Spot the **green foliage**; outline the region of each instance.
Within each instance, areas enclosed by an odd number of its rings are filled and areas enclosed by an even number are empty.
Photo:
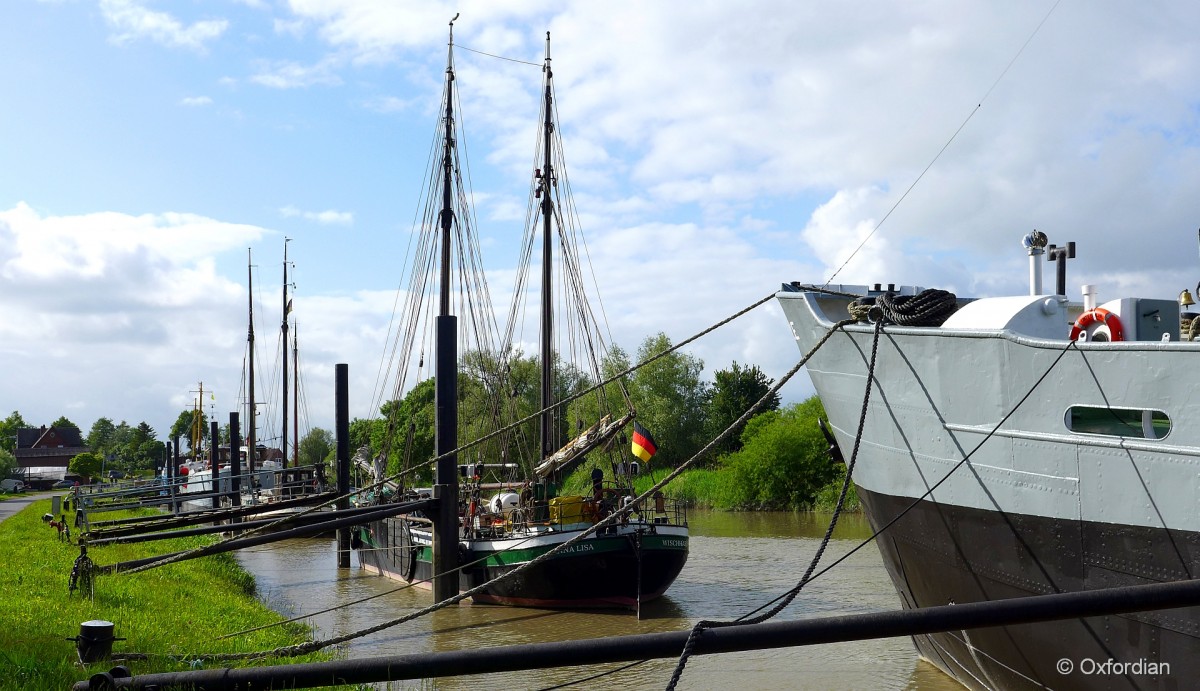
[[[318,427],[313,429],[300,440],[298,451],[298,457],[300,465],[314,465],[329,459],[335,448],[335,438],[331,432]]]
[[[351,438],[352,454],[364,445],[368,446],[373,457],[383,454],[387,460],[387,473],[391,475],[399,472],[403,468],[424,462],[433,456],[434,442],[434,405],[435,387],[433,379],[429,379],[418,384],[400,401],[387,401],[381,407],[381,419],[365,421],[356,420],[351,426]],[[433,474],[426,468],[413,481],[418,482],[430,479]],[[365,445],[362,437],[367,436]]]
[[[72,473],[88,479],[98,476],[101,472],[104,464],[104,458],[100,455],[94,452],[86,452],[74,456],[69,463],[68,470]]]
[[[4,449],[11,452],[15,452],[17,430],[30,426],[24,420],[18,411],[14,411],[6,418],[0,422],[0,449]]]
[[[734,361],[729,370],[718,370],[714,376],[714,384],[708,405],[707,424],[707,439],[715,438],[727,429],[751,407],[768,393],[773,382],[755,365],[743,367]],[[739,435],[744,426],[736,430],[713,450],[717,454],[726,454],[740,450],[743,446]],[[759,412],[778,410],[780,403],[780,397],[776,392]]]
[[[172,426],[169,435],[171,439],[179,438],[186,441],[189,452],[194,454],[199,441],[206,438],[208,434],[208,419],[202,410],[189,409],[181,412]]]
[[[101,417],[94,422],[88,434],[84,439],[85,443],[92,451],[106,456],[113,451],[113,443],[117,433],[117,429],[112,420],[106,417]]]
[[[62,416],[52,423],[51,427],[61,429],[72,428],[80,432],[80,428],[74,423],[64,416]]]
[[[743,436],[743,449],[722,459],[724,467],[730,475],[730,494],[725,498],[733,507],[747,509],[806,509],[812,507],[819,491],[835,478],[838,469],[830,460],[826,451],[827,444],[817,425],[817,418],[825,414],[818,398],[812,398],[779,411],[756,416],[754,425],[748,424]]]
[[[681,352],[676,351],[640,368],[630,376],[629,391],[638,414],[638,420],[655,438],[659,450],[652,463],[673,467],[693,456],[704,445],[705,417],[707,388],[700,378],[704,361]],[[663,332],[644,340],[638,351],[637,360],[642,362],[672,347],[670,340]]]
[[[837,502],[845,479],[846,471],[846,466],[839,464],[835,468],[836,474],[827,485],[819,490],[814,501],[814,509],[819,511],[830,512],[836,509]],[[861,505],[853,481],[851,481],[842,506],[842,511],[861,511]]]
[[[16,459],[13,453],[6,449],[0,447],[0,479],[6,478],[13,474],[17,467]]]

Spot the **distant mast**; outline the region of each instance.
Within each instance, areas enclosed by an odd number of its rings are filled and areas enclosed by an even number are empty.
[[[288,356],[287,352],[288,332],[288,319],[290,311],[290,305],[288,297],[288,277],[287,244],[291,240],[285,237],[283,268],[282,340],[282,425],[280,439],[282,458],[282,467],[288,467],[287,441],[288,425]]]
[[[555,412],[551,407],[553,403],[553,366],[552,343],[553,305],[552,298],[553,224],[554,207],[551,196],[555,181],[555,173],[552,162],[553,107],[552,94],[552,77],[550,51],[550,32],[546,32],[546,41],[544,107],[545,111],[543,127],[543,167],[539,174],[540,181],[538,192],[541,198],[541,211],[543,219],[541,329],[540,338],[541,380],[541,409],[540,420],[541,458],[545,459],[557,451]]]
[[[248,382],[247,386],[248,404],[247,414],[248,426],[246,438],[247,442],[247,472],[253,472],[255,466],[256,444],[256,409],[254,379],[254,356],[255,352],[254,343],[252,271],[251,249],[248,249],[248,285],[249,301],[248,314],[249,318],[248,335]]]

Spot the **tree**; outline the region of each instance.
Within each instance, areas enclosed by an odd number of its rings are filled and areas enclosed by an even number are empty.
[[[329,458],[334,449],[335,439],[331,432],[318,427],[313,429],[300,440],[298,451],[298,457],[300,465],[314,465],[322,462]]]
[[[148,470],[153,468],[162,458],[165,452],[165,444],[155,439],[156,434],[153,428],[143,421],[135,428],[130,428],[124,421],[118,426],[117,436],[120,440],[119,455],[123,460],[126,470]]]
[[[73,428],[74,429],[82,434],[80,428],[74,423],[64,416],[60,416],[57,420],[52,423],[51,427],[59,429]]]
[[[68,469],[72,473],[83,477],[89,481],[94,477],[100,474],[102,470],[104,462],[103,457],[96,453],[92,452],[86,452],[74,456],[69,463]]]
[[[638,414],[638,420],[656,439],[658,450],[653,462],[673,467],[691,457],[703,444],[707,388],[700,378],[704,361],[676,350],[635,371],[630,377],[629,390]],[[666,334],[661,333],[645,338],[638,351],[637,362],[644,362],[652,357],[671,348],[672,344]]]
[[[0,422],[0,449],[4,449],[15,453],[17,430],[29,427],[18,411],[14,411],[6,418]]]
[[[717,371],[714,376],[715,381],[708,404],[707,417],[707,439],[713,439],[724,431],[769,391],[773,382],[755,365],[743,367],[734,361],[729,369]],[[742,424],[714,450],[714,454],[725,454],[742,449],[740,434],[746,425]],[[759,412],[778,410],[780,403],[780,397],[776,392]]]
[[[115,445],[117,428],[110,418],[102,417],[94,422],[85,440],[86,444],[91,450],[104,456],[115,453]]]
[[[207,419],[203,411],[189,409],[181,412],[172,426],[170,432],[170,439],[180,438],[185,439],[190,453],[195,454],[199,442],[207,436],[208,426]]]
[[[17,468],[17,464],[16,459],[12,452],[6,449],[0,448],[0,479],[6,478],[14,474]]]

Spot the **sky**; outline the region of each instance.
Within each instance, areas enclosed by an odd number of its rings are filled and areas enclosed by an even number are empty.
[[[614,342],[632,354],[654,332],[681,341],[794,281],[917,284],[975,297],[1026,292],[1029,264],[1019,240],[1036,227],[1057,244],[1078,243],[1067,283],[1098,285],[1101,302],[1123,296],[1173,298],[1200,279],[1200,5],[1179,2],[1115,3],[1040,0],[831,3],[807,0],[607,2],[323,0],[6,0],[0,14],[0,416],[16,410],[33,426],[65,416],[87,431],[97,418],[149,423],[162,437],[204,384],[207,411],[223,423],[236,407],[246,347],[248,273],[254,277],[261,387],[273,388],[286,237],[304,382],[305,427],[334,428],[333,366],[348,364],[351,417],[372,417],[400,275],[438,115],[450,18],[455,17],[455,62],[476,215],[490,281],[511,279],[530,179],[547,30],[568,168]],[[780,309],[770,302],[686,349],[705,363],[705,377],[737,360],[778,378],[800,358]],[[810,396],[812,386],[800,376],[782,390],[786,401]]]

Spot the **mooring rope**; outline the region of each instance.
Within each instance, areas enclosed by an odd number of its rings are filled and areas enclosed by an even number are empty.
[[[412,613],[366,628],[328,639],[281,647],[270,651],[206,655],[196,658],[213,661],[249,660],[270,657],[289,657],[307,654],[330,646],[337,645],[416,619],[459,602],[498,584],[520,575],[525,571],[568,550],[581,541],[632,513],[633,507],[647,501],[651,496],[692,466],[772,400],[777,391],[798,372],[817,350],[843,326],[854,323],[854,319],[846,319],[834,325],[809,352],[759,399],[725,430],[652,487],[621,508],[577,535],[518,567],[489,581]]]
[[[1022,407],[1056,367],[1069,350],[1078,346],[1075,341],[1069,341],[1064,349],[1059,352],[1054,361],[1007,414],[986,433],[983,439],[959,461],[939,480],[882,526],[846,553],[813,575],[809,580],[815,580],[840,564],[866,546],[872,543],[887,530],[928,497],[957,471],[970,460],[979,449],[990,440],[1003,425]],[[771,605],[787,595],[785,593],[759,607],[755,612]]]
[[[543,412],[554,410],[628,375],[668,355],[733,321],[774,298],[775,294],[771,293],[688,338],[584,390],[495,431],[427,461],[380,480],[356,492],[360,494],[378,490],[387,484],[432,464],[444,457],[464,452],[514,428],[539,417]],[[248,537],[271,530],[294,519],[334,505],[341,497],[337,497],[264,526],[243,532],[214,544],[197,547],[142,566],[116,572],[117,573],[132,574],[184,560],[216,546],[235,539]]]
[[[694,649],[697,637],[704,629],[761,623],[773,617],[789,605],[809,581],[831,539],[845,501],[851,482],[869,407],[870,395],[873,386],[878,347],[883,321],[876,321],[874,331],[865,392],[854,446],[834,511],[824,536],[802,578],[777,605],[767,612],[751,619],[742,618],[732,621],[700,620],[693,626],[675,669],[667,686],[668,691],[674,690]],[[828,335],[833,333],[836,327],[831,328]],[[825,342],[826,338],[819,343],[818,347]]]

